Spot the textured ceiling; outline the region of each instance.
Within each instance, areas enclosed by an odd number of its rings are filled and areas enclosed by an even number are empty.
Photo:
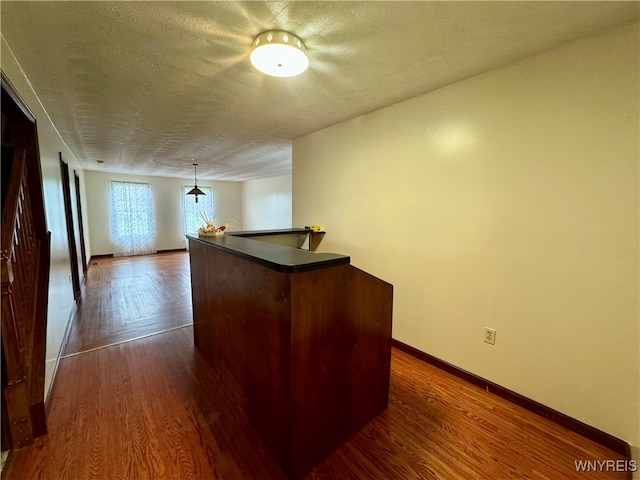
[[[639,2],[328,2],[12,2],[4,0],[0,3],[1,31],[65,141],[86,169],[190,178],[194,162],[199,163],[198,178],[245,180],[291,173],[291,141],[300,136],[435,89],[603,29],[638,19]],[[291,78],[270,78],[254,70],[249,61],[251,42],[258,33],[270,29],[288,30],[304,39],[311,66],[302,76]]]

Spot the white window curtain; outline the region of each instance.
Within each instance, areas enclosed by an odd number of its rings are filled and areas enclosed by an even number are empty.
[[[156,244],[152,199],[150,185],[146,184],[125,182],[111,182],[111,225],[114,256],[126,256],[150,254],[156,252]]]
[[[198,196],[198,203],[195,203],[195,195],[185,195],[194,187],[190,186],[183,186],[183,208],[184,230],[184,234],[197,234],[198,229],[204,225],[203,214],[210,220],[214,221],[214,213],[213,190],[211,187],[198,187],[207,195],[203,196]]]

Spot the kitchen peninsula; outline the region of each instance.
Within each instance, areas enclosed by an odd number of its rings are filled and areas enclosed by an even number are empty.
[[[220,236],[202,237],[188,236],[191,267],[195,345],[211,365],[231,395],[246,412],[251,423],[288,478],[298,480],[388,405],[390,366],[393,286],[352,266],[348,256],[328,253],[317,253],[268,241],[256,240],[257,236],[302,235],[309,233],[302,229],[229,233]]]

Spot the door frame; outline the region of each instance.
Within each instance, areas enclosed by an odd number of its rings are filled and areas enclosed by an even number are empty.
[[[59,152],[59,160],[61,170],[64,206],[67,230],[67,235],[69,246],[71,274],[71,278],[72,282],[74,299],[76,302],[79,300],[81,292],[80,285],[80,278],[78,266],[78,258],[73,219],[71,200],[70,181],[69,168],[67,163],[63,161],[62,152]]]
[[[82,261],[82,265],[83,273],[86,274],[87,270],[87,262],[83,222],[81,202],[80,183],[80,179],[76,171],[74,170],[75,189],[76,197],[76,202],[78,221],[79,226],[80,248],[81,257]]]

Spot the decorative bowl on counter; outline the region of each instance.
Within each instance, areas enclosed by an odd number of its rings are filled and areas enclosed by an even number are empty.
[[[216,236],[220,236],[224,235],[224,231],[222,230],[217,230],[213,232],[198,232],[199,237]]]
[[[201,215],[205,223],[204,226],[198,229],[198,236],[219,236],[223,235],[225,230],[229,225],[229,220],[222,225],[216,226],[213,220],[208,219],[206,215],[202,211]]]

